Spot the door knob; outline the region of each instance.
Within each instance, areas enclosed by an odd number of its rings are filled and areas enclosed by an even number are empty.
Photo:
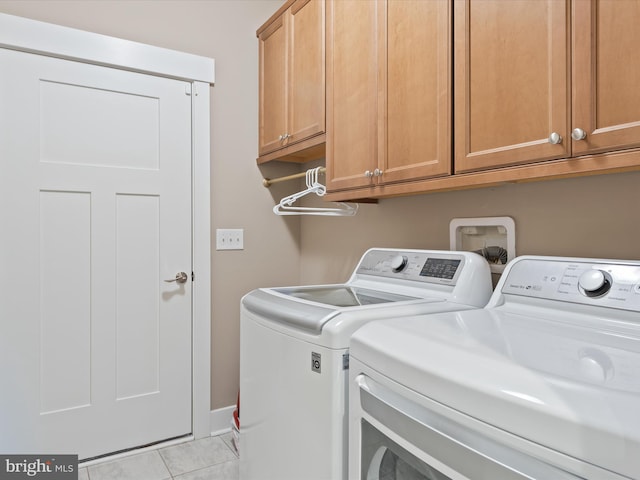
[[[182,284],[186,282],[188,278],[187,274],[184,272],[180,272],[178,273],[177,273],[174,279],[166,280],[164,280],[164,282],[169,283],[174,282]]]

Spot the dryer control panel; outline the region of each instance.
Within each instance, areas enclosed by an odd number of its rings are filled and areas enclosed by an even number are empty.
[[[607,260],[579,259],[557,259],[522,257],[513,262],[508,271],[502,287],[501,293],[592,305],[636,311],[640,311],[640,262],[620,262]]]

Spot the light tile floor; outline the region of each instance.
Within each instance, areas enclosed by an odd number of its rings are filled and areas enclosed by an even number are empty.
[[[238,467],[238,458],[231,444],[232,433],[206,438],[172,446],[82,468],[79,471],[79,480],[221,480],[238,480],[239,476]]]

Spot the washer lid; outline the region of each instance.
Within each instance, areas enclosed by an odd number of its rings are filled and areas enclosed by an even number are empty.
[[[242,298],[241,303],[242,307],[259,316],[273,322],[291,325],[318,333],[322,330],[322,326],[328,321],[340,312],[336,309],[307,303],[301,304],[283,297],[273,294],[270,290],[258,289],[249,293]]]
[[[397,382],[432,399],[501,429],[574,457],[636,479],[640,468],[640,332],[640,325],[599,319],[597,328],[593,322],[573,322],[570,315],[552,319],[531,316],[484,309],[439,314],[368,323],[352,336],[350,355]]]
[[[349,307],[402,301],[417,300],[420,298],[410,296],[391,293],[356,287],[351,287],[347,285],[322,285],[320,286],[273,288],[273,291],[292,297],[328,305],[335,307]]]
[[[325,324],[340,314],[350,312],[360,312],[362,317],[371,318],[379,317],[383,314],[377,308],[396,306],[424,305],[437,303],[444,305],[445,301],[441,298],[421,298],[374,290],[350,287],[346,285],[327,285],[327,286],[260,289],[253,290],[242,298],[241,303],[243,307],[267,321],[296,327],[317,334],[321,333]],[[425,309],[411,312],[418,313]]]

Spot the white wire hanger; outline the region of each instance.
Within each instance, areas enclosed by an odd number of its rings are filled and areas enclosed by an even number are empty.
[[[335,202],[339,207],[312,207],[292,206],[297,200],[307,195],[314,193],[319,196],[324,196],[326,192],[326,187],[319,182],[318,178],[321,167],[317,167],[312,169],[307,170],[305,175],[306,185],[306,189],[283,198],[273,209],[274,213],[278,215],[307,215],[330,216],[351,216],[355,215],[358,209],[358,204],[349,204],[341,202]]]

